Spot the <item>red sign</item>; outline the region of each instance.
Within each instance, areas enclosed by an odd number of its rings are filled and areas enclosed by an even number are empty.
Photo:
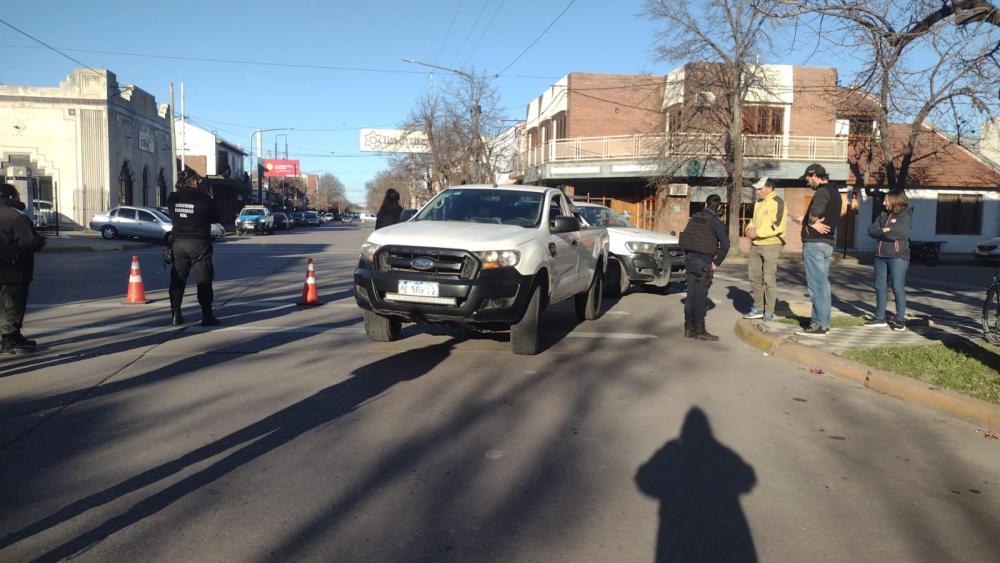
[[[298,160],[286,160],[264,159],[263,164],[265,177],[295,176],[299,176],[300,165]]]

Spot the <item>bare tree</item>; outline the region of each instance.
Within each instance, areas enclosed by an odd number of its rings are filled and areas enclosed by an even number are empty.
[[[736,240],[739,235],[739,212],[743,183],[744,153],[742,139],[744,101],[751,89],[766,87],[766,78],[758,62],[760,53],[768,46],[767,29],[770,19],[747,2],[739,0],[711,0],[700,4],[697,13],[692,12],[691,3],[672,0],[646,0],[643,15],[663,26],[655,34],[656,57],[663,61],[676,64],[691,60],[704,61],[708,64],[688,65],[695,70],[695,76],[685,76],[684,81],[695,84],[715,99],[691,100],[686,96],[677,123],[671,123],[666,147],[671,154],[689,152],[690,148],[670,146],[678,142],[686,144],[692,137],[675,135],[676,130],[705,133],[701,139],[711,139],[707,133],[719,133],[719,146],[713,147],[703,141],[707,158],[718,155],[718,162],[725,168],[728,207],[727,218],[730,240]],[[668,165],[668,175],[674,175]],[[668,83],[666,88],[677,87]]]
[[[851,166],[859,183],[867,188],[869,178],[888,190],[905,189],[910,185],[910,167],[915,160],[924,156],[916,153],[919,138],[928,126],[944,128],[959,137],[968,133],[968,125],[998,109],[996,85],[1000,79],[1000,63],[996,57],[1000,45],[1000,11],[984,0],[915,0],[797,0],[784,2],[780,6],[757,4],[755,8],[763,14],[795,21],[812,28],[817,38],[827,41],[837,49],[848,49],[860,56],[864,64],[854,80],[854,88],[876,102],[875,129],[866,145],[852,147]],[[909,128],[893,127],[893,123],[907,123]]]
[[[400,204],[406,207],[414,195],[412,187],[412,172],[405,160],[401,159],[390,160],[390,169],[377,172],[373,180],[366,182],[366,206],[372,212],[376,212],[380,207],[387,191],[391,188],[400,193],[401,199]]]
[[[428,197],[448,186],[463,183],[490,183],[496,181],[496,167],[500,151],[497,147],[504,123],[496,88],[485,75],[462,71],[442,92],[428,92],[419,99],[403,126],[404,130],[425,133],[428,139],[429,152],[425,154],[414,153],[398,159],[401,165],[408,167],[411,173],[411,186],[423,186]]]
[[[345,187],[341,181],[332,173],[326,172],[319,176],[317,184],[317,199],[315,206],[321,209],[331,209],[335,208],[339,210],[343,209],[349,206]]]

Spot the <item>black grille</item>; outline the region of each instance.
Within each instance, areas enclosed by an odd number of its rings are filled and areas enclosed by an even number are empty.
[[[479,271],[479,261],[467,251],[418,247],[387,246],[380,249],[376,257],[376,268],[381,271],[394,271],[435,274],[463,279],[473,279]],[[429,269],[418,269],[413,267],[412,261],[417,258],[427,258],[432,264]]]

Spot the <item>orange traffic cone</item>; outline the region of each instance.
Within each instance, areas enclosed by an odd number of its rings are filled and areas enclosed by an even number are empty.
[[[145,299],[145,294],[138,257],[139,256],[133,256],[125,304],[145,304],[149,302]]]
[[[307,264],[307,271],[306,278],[301,299],[297,304],[301,306],[313,306],[321,304],[318,295],[318,291],[315,278],[314,262],[313,258],[309,258]]]

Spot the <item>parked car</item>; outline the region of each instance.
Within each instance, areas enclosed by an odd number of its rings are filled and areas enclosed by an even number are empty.
[[[45,200],[33,200],[33,215],[36,228],[44,229],[55,225],[55,213],[53,203]]]
[[[154,208],[144,207],[122,206],[111,209],[107,212],[97,213],[93,216],[89,224],[90,229],[100,232],[105,239],[112,240],[121,237],[128,237],[152,239],[169,243],[172,238],[172,222],[169,216]]]
[[[350,212],[349,212],[342,214],[342,219],[340,220],[344,223],[349,223],[353,222],[357,219],[356,218],[354,214]]]
[[[317,212],[313,211],[305,211],[304,214],[304,223],[308,226],[321,226],[321,221]]]
[[[286,231],[292,229],[294,225],[288,215],[282,212],[273,212],[274,220],[274,230],[281,230]]]
[[[334,222],[342,220],[339,215],[335,213],[328,212],[328,213],[323,214],[322,219],[323,217],[324,222]]]
[[[1000,260],[1000,237],[996,237],[994,238],[978,242],[973,253],[974,258],[985,261]]]
[[[226,231],[224,225],[220,223],[215,223],[210,226],[211,232],[211,239],[224,238],[226,235]]]
[[[294,211],[289,213],[289,215],[292,219],[294,226],[301,226],[305,225],[305,216],[303,212],[298,211]]]
[[[589,225],[606,228],[609,236],[609,257],[604,284],[605,296],[617,297],[626,292],[632,283],[664,288],[671,283],[682,281],[686,276],[685,253],[679,246],[678,237],[635,227],[626,217],[605,206],[592,203],[576,202],[575,206],[579,216]]]
[[[235,221],[237,235],[241,235],[244,233],[257,233],[265,235],[273,234],[274,230],[274,216],[268,208],[264,206],[246,206],[240,212]]]
[[[376,215],[366,211],[359,214],[359,220],[363,223],[375,223],[377,219]]]
[[[486,330],[510,330],[513,353],[536,354],[539,346],[539,319],[545,307],[573,297],[578,320],[591,320],[599,317],[604,273],[608,255],[608,234],[604,228],[585,226],[573,214],[573,208],[559,189],[524,185],[497,187],[491,185],[454,187],[438,193],[413,219],[374,231],[363,244],[355,277],[355,298],[364,313],[365,330],[370,341],[391,341],[398,338],[402,322],[461,324]]]

